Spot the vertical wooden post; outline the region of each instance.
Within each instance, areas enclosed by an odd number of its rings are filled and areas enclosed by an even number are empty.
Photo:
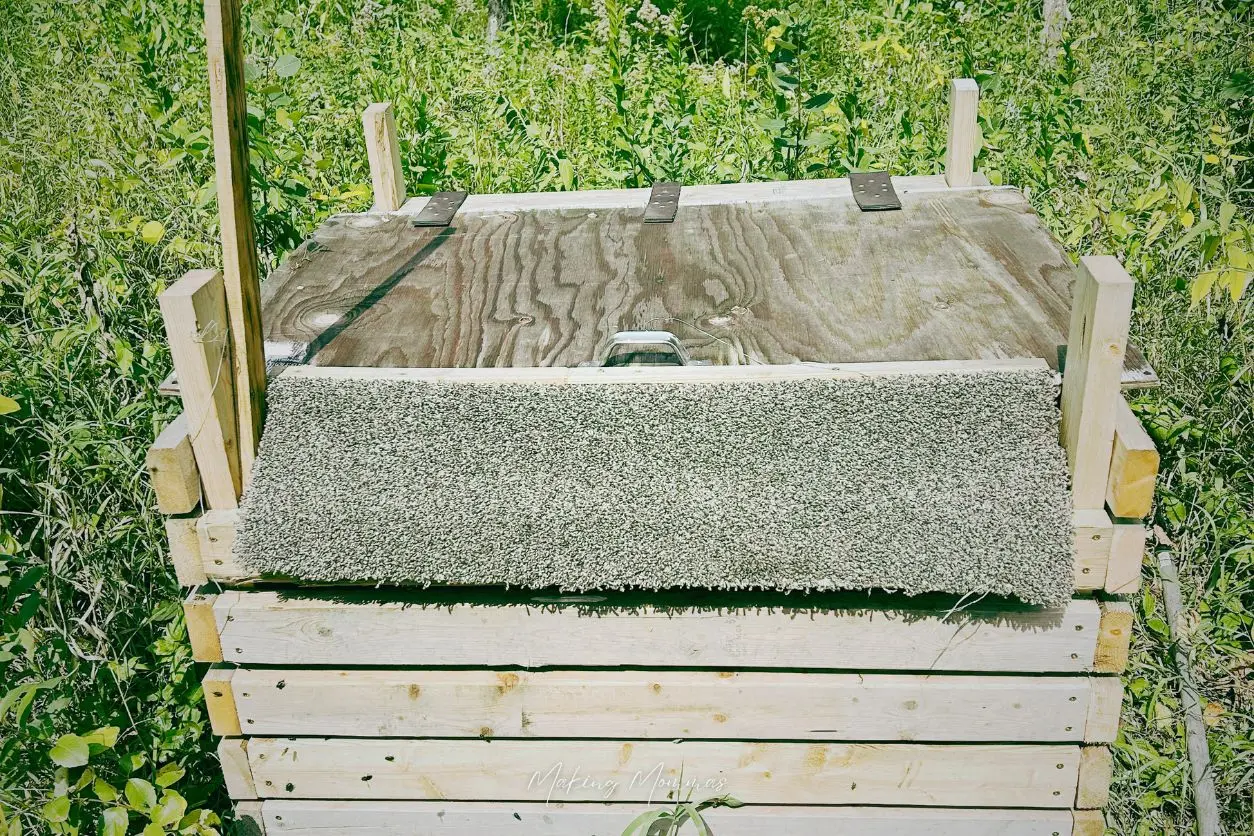
[[[1073,505],[1076,510],[1101,509],[1104,505],[1115,430],[1117,401],[1121,396],[1121,381],[1131,314],[1134,284],[1117,259],[1111,256],[1089,256],[1081,259],[1073,291],[1072,312],[1062,392],[1062,441],[1067,453],[1072,485]]]
[[[406,189],[402,171],[399,144],[397,138],[392,103],[374,103],[363,112],[363,122],[373,189],[373,210],[383,212],[397,211],[406,200]]]
[[[223,267],[232,351],[239,466],[243,488],[247,487],[264,420],[266,376],[262,329],[258,260],[251,200],[244,65],[239,0],[205,0],[205,19],[217,195],[223,251]]]
[[[236,508],[240,492],[240,473],[235,420],[236,410],[232,382],[231,348],[222,275],[216,271],[199,270],[190,272],[160,295],[159,300],[174,366],[178,376],[188,432],[203,487],[204,498],[211,508]]]
[[[971,186],[973,181],[976,146],[979,88],[974,79],[953,79],[950,84],[949,93],[950,112],[945,167],[946,184],[951,187]]]

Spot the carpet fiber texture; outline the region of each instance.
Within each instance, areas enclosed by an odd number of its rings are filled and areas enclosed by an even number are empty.
[[[1058,439],[1057,383],[1052,371],[1018,370],[708,383],[482,384],[281,376],[272,383],[262,449],[243,505],[235,555],[254,571],[306,581],[497,585],[576,590],[685,587],[808,590],[884,588],[901,592],[1012,595],[1030,604],[1057,604],[1071,596],[1073,585],[1071,512],[1065,458]]]

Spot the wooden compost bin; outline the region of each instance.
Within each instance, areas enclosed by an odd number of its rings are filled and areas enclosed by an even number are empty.
[[[251,219],[239,176],[239,97],[214,87],[220,156],[219,193],[237,195],[223,207],[228,276],[198,270],[161,297],[184,412],[156,440],[148,460],[180,582],[193,589],[184,608],[196,660],[210,663],[203,690],[236,813],[269,834],[618,834],[640,809],[672,799],[681,774],[694,800],[730,793],[747,806],[707,814],[718,834],[1025,836],[1101,833],[1132,621],[1124,596],[1137,590],[1157,457],[1119,389],[1154,383],[1153,373],[1126,342],[1133,284],[1114,259],[1096,256],[1074,267],[1016,189],[990,187],[972,168],[976,95],[973,82],[954,82],[946,175],[893,178],[901,211],[859,213],[847,179],[684,188],[672,223],[643,224],[647,190],[469,197],[449,226],[415,227],[427,198],[404,199],[390,110],[374,105],[365,115],[377,200],[374,212],[331,218],[258,291],[248,278]],[[593,360],[616,331],[667,327],[694,357],[717,365],[966,361],[1066,355],[1062,407],[1074,502],[1075,596],[1063,607],[1045,608],[893,596],[655,593],[642,608],[619,609],[613,592],[597,607],[540,591],[301,589],[299,578],[265,578],[232,555],[238,499],[247,487],[265,385],[256,376],[262,345],[272,364],[450,368],[576,367]],[[210,17],[211,60],[233,61],[231,26]],[[649,371],[700,380],[701,367]]]

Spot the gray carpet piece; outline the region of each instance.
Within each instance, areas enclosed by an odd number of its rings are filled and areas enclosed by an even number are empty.
[[[1058,604],[1073,590],[1071,509],[1064,453],[1058,443],[1057,381],[1050,371],[993,370],[944,374],[754,382],[550,385],[441,383],[281,376],[270,386],[268,419],[251,487],[244,499],[235,552],[244,565],[268,575],[318,582],[505,585],[576,590],[689,587],[795,590],[864,589],[1016,596],[1029,604]]]

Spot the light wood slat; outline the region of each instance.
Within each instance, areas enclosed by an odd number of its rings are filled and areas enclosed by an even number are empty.
[[[1141,583],[1143,559],[1148,532],[1147,528],[1139,522],[1113,525],[1110,555],[1106,576],[1105,591],[1117,595],[1131,595],[1137,592]]]
[[[367,107],[363,114],[363,123],[373,190],[373,211],[390,212],[398,210],[406,200],[405,187],[392,103],[374,103]]]
[[[217,751],[223,773],[225,786],[230,797],[234,800],[253,800],[262,797],[257,790],[251,765],[247,741],[237,738],[224,738],[219,743]]]
[[[687,671],[444,671],[241,669],[226,672],[213,670],[205,678],[204,689],[214,727],[220,733],[274,736],[567,738],[990,742],[1093,742],[1113,740],[1118,718],[1118,693],[1112,697],[1105,685],[1118,679],[1102,677],[1009,677]]]
[[[1072,599],[1065,608],[1010,611],[991,605],[974,606],[943,618],[947,611],[874,607],[814,611],[806,608],[704,609],[602,609],[581,615],[578,607],[450,604],[421,605],[403,600],[374,603],[347,603],[330,598],[296,598],[272,592],[227,591],[216,598],[213,607],[223,658],[239,664],[423,666],[590,666],[828,668],[836,669],[1079,672],[1093,667],[1099,618],[1096,601]],[[213,655],[216,643],[207,641],[204,652]],[[193,634],[193,649],[203,658]]]
[[[1116,406],[1122,399],[1119,393],[1131,313],[1134,283],[1117,259],[1111,256],[1086,256],[1076,271],[1066,363],[1062,392],[1062,421],[1061,434],[1071,472],[1074,507],[1079,510],[1100,509],[1104,506],[1115,428]]]
[[[224,661],[213,609],[215,597],[211,595],[202,595],[193,590],[184,601],[183,608],[188,639],[193,649],[193,655],[197,661],[212,662]]]
[[[1130,604],[1120,601],[1105,601],[1100,604],[1101,616],[1094,671],[1102,673],[1122,673],[1128,662],[1132,629],[1134,622],[1134,613]]]
[[[1080,759],[1080,747],[1065,745],[815,744],[805,743],[551,741],[409,740],[285,738],[249,738],[246,752],[257,792],[263,798],[284,797],[346,799],[358,798],[562,801],[662,801],[682,769],[685,785],[696,799],[730,793],[745,803],[852,804],[919,806],[1019,806],[1069,808],[1075,795]]]
[[[852,190],[846,177],[822,179],[684,186],[679,197],[679,207],[744,203],[765,203],[804,200],[853,200]],[[650,188],[641,188],[468,195],[458,214],[509,212],[563,209],[606,209],[638,207],[643,211],[650,197]],[[943,175],[893,176],[894,189],[900,194],[951,191]],[[429,201],[428,195],[408,199],[401,211],[405,214],[418,215]],[[1016,191],[1011,187],[978,186],[972,190],[991,191]]]
[[[248,585],[263,581],[300,580],[264,576],[232,553],[238,522],[238,511],[207,511],[195,524],[199,537],[198,549],[191,553],[199,563],[197,569],[202,575],[201,584],[205,578],[229,584]],[[1107,579],[1107,566],[1111,556],[1114,527],[1104,511],[1077,511],[1074,516],[1075,534],[1075,589],[1080,592],[1089,592],[1105,588]]]
[[[945,162],[945,182],[951,187],[965,187],[973,184],[974,162],[977,153],[979,86],[973,78],[952,79],[949,86],[949,121]]]
[[[933,375],[1018,370],[1044,370],[1049,367],[1043,359],[1033,358],[994,359],[983,360],[945,360],[853,363],[796,363],[779,365],[567,367],[517,367],[415,368],[387,367],[292,366],[284,371],[285,376],[327,379],[339,378],[485,384],[520,383],[571,385],[578,384],[634,384],[664,382],[713,383],[762,380],[769,381],[821,378],[855,379],[900,375]]]
[[[1106,502],[1112,514],[1119,518],[1139,518],[1148,516],[1151,510],[1160,460],[1155,444],[1125,400],[1120,398],[1116,404],[1115,437],[1107,485]]]
[[[221,273],[197,269],[188,273],[159,295],[159,301],[171,354],[179,379],[188,431],[207,502],[213,508],[236,508],[240,491],[240,466],[235,420],[235,406],[231,372],[232,364],[224,289]]]
[[[1116,676],[1096,676],[1089,679],[1089,702],[1085,733],[1085,741],[1091,743],[1112,743],[1117,737],[1121,713],[1123,690],[1120,678]]]
[[[267,378],[263,342],[260,281],[251,196],[244,52],[242,43],[240,0],[205,0],[206,55],[208,66],[211,120],[214,146],[215,178],[223,254],[223,266],[233,364],[224,373],[236,394],[236,430],[241,487],[247,486],[263,426]],[[180,389],[188,384],[179,372]]]
[[[1102,812],[1098,810],[1076,810],[1072,812],[1073,820],[1072,836],[1105,836],[1106,830],[1105,818]]]
[[[157,500],[158,511],[170,515],[189,513],[197,508],[201,500],[200,477],[196,464],[185,413],[181,413],[164,427],[146,454],[145,466]]]
[[[1076,510],[1073,514],[1075,569],[1075,587],[1077,591],[1088,592],[1103,589],[1106,581],[1112,545],[1113,524],[1103,509]]]
[[[537,804],[497,802],[298,801],[275,799],[260,803],[268,836],[325,836],[329,833],[345,833],[351,836],[411,836],[445,832],[473,836],[618,836],[630,820],[650,807],[638,804]],[[982,810],[855,807],[816,807],[758,808],[711,809],[704,816],[716,836],[765,836],[776,832],[793,836],[1024,836],[1067,836],[1073,832],[1074,815],[1067,810]]]
[[[193,587],[201,585],[207,581],[200,552],[197,531],[198,517],[169,517],[165,523],[170,559],[174,567],[177,581],[181,587]]]
[[[1075,807],[1081,809],[1100,809],[1108,804],[1110,786],[1113,776],[1113,759],[1109,748],[1104,746],[1086,746],[1081,749]]]

